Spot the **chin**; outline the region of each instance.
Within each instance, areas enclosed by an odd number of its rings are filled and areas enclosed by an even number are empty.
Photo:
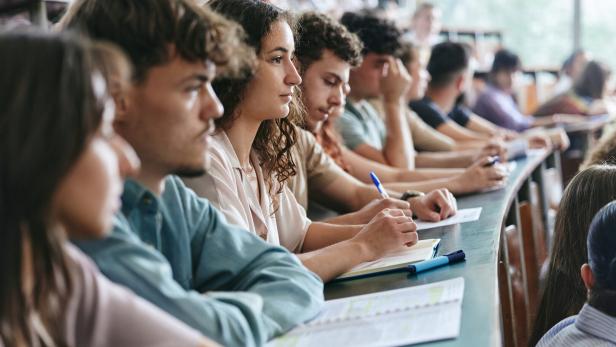
[[[197,165],[193,166],[182,166],[173,171],[172,174],[175,175],[186,178],[192,178],[199,177],[205,174],[206,170],[206,168],[207,160],[200,165],[198,167]]]

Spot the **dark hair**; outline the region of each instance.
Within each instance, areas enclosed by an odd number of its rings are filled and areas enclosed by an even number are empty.
[[[309,12],[301,15],[298,19],[297,26],[296,45],[295,55],[301,64],[301,69],[304,71],[314,62],[321,59],[324,50],[329,50],[340,59],[348,63],[353,67],[358,66],[361,62],[361,53],[363,46],[360,40],[355,34],[351,33],[341,24],[327,15],[313,12]]]
[[[400,40],[402,33],[393,22],[376,16],[369,13],[363,13],[345,12],[340,21],[349,31],[356,34],[360,39],[364,46],[362,52],[363,55],[371,53],[390,55],[396,55],[401,45]]]
[[[574,81],[573,90],[578,96],[594,99],[601,99],[603,96],[606,84],[610,74],[609,68],[600,62],[594,61],[590,61],[585,66],[578,78]]]
[[[467,48],[462,44],[454,42],[443,42],[434,46],[431,52],[430,58],[427,66],[427,70],[430,74],[431,78],[429,84],[430,87],[435,88],[441,88],[446,86],[453,82],[459,73],[460,73],[467,69],[469,65],[470,54]]]
[[[580,267],[587,262],[587,235],[592,218],[602,207],[616,198],[616,166],[603,165],[592,166],[585,170],[578,173],[570,182],[564,192],[556,218],[553,245],[545,289],[538,309],[538,313],[529,345],[534,345],[553,326],[564,318],[578,313],[586,300],[586,290],[580,275]]]
[[[575,61],[577,57],[586,53],[585,50],[581,49],[575,49],[565,60],[561,68],[561,73],[571,74],[570,73],[572,68],[573,68]]]
[[[0,301],[0,340],[8,346],[21,344],[36,345],[40,341],[32,341],[33,336],[37,338],[29,319],[29,312],[37,312],[45,328],[56,345],[64,346],[64,311],[72,288],[70,265],[63,252],[63,232],[51,229],[51,207],[53,196],[63,178],[78,159],[89,139],[99,126],[104,102],[97,99],[92,83],[94,46],[69,35],[53,35],[33,32],[27,33],[12,33],[0,34],[0,99],[4,101],[0,113],[0,212]],[[27,295],[23,290],[24,249],[29,249],[32,273],[36,275],[32,293]]]
[[[588,252],[588,262],[594,276],[595,282],[589,293],[589,304],[594,307],[612,316],[616,316],[616,231],[614,227],[616,224],[616,202],[611,202],[600,210],[594,217],[590,226],[587,242]]]
[[[251,148],[256,152],[267,177],[275,178],[279,184],[275,185],[273,181],[268,181],[270,195],[276,195],[282,191],[284,184],[288,179],[296,174],[296,165],[293,160],[291,153],[292,146],[296,143],[297,134],[294,128],[294,120],[303,113],[294,109],[300,107],[297,95],[295,95],[288,117],[263,121],[260,125]],[[269,33],[273,24],[279,21],[284,21],[290,25],[293,30],[295,26],[291,14],[271,4],[258,0],[215,0],[209,3],[213,10],[229,19],[239,23],[246,33],[244,40],[258,54],[261,48],[262,41]],[[224,115],[216,120],[216,126],[223,130],[231,128],[237,115],[235,111],[243,99],[247,86],[254,76],[254,69],[246,69],[241,76],[216,78],[212,84],[224,107]]]
[[[521,61],[518,55],[513,52],[506,49],[499,49],[495,54],[490,73],[495,74],[502,71],[509,72],[514,72],[521,69]]]
[[[141,83],[147,76],[148,71],[153,67],[165,64],[171,60],[174,52],[187,61],[211,61],[220,66],[225,66],[225,72],[233,72],[247,62],[243,61],[247,55],[238,38],[242,34],[237,27],[211,11],[206,7],[199,7],[194,0],[151,0],[145,1],[123,0],[77,0],[71,5],[59,24],[59,28],[76,30],[98,40],[110,41],[121,47],[130,59],[134,67],[134,79]]]

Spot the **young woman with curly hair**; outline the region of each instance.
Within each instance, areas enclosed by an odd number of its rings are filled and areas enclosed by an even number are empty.
[[[381,212],[365,226],[335,225],[310,221],[287,186],[287,179],[297,172],[290,150],[297,140],[293,124],[288,117],[295,91],[301,80],[292,60],[295,48],[291,19],[288,13],[270,4],[255,0],[216,0],[209,3],[213,10],[240,24],[246,33],[245,42],[254,48],[257,56],[255,69],[238,78],[223,78],[216,80],[213,85],[225,108],[224,115],[216,122],[219,128],[212,141],[210,166],[205,176],[186,181],[197,193],[205,197],[223,212],[229,222],[242,226],[271,243],[279,244],[296,253],[306,266],[326,282],[362,262],[377,259],[386,253],[417,242],[417,234],[409,210],[388,209]]]

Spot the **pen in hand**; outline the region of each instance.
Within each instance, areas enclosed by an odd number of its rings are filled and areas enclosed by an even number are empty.
[[[373,182],[376,187],[382,198],[389,198],[389,196],[386,191],[382,185],[380,181],[374,172],[370,172],[370,176]]]

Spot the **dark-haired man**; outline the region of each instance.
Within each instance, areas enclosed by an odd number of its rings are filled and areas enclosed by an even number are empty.
[[[372,15],[346,12],[341,19],[341,23],[351,32],[357,34],[363,44],[363,59],[360,65],[352,70],[349,77],[350,92],[344,113],[338,120],[336,125],[347,147],[362,156],[381,163],[400,168],[410,169],[414,167],[414,151],[409,127],[406,125],[404,96],[410,85],[410,77],[403,64],[395,55],[401,46],[400,41],[401,32],[393,23]],[[382,97],[384,113],[383,119],[367,99]]]
[[[124,285],[199,331],[224,345],[237,346],[261,345],[273,337],[314,316],[323,302],[322,282],[298,262],[297,258],[282,248],[268,245],[255,235],[227,224],[222,216],[205,200],[199,198],[172,174],[191,176],[202,174],[206,167],[206,151],[213,120],[222,114],[222,107],[210,84],[215,76],[217,67],[227,67],[245,53],[233,36],[240,34],[232,24],[191,0],[158,0],[140,1],[79,0],[72,4],[62,22],[61,27],[80,31],[96,39],[110,41],[124,50],[134,65],[134,78],[128,90],[115,92],[117,116],[113,128],[135,148],[142,161],[142,170],[134,179],[126,181],[122,211],[117,216],[111,236],[104,240],[78,243],[110,279]]]
[[[440,132],[458,142],[473,142],[484,143],[494,136],[507,135],[511,137],[516,136],[503,129],[499,128],[472,113],[469,109],[456,103],[459,98],[467,89],[472,78],[472,71],[469,66],[470,55],[467,48],[463,44],[451,42],[444,42],[434,46],[427,66],[427,70],[431,77],[424,98],[410,102],[409,106],[428,124]]]

